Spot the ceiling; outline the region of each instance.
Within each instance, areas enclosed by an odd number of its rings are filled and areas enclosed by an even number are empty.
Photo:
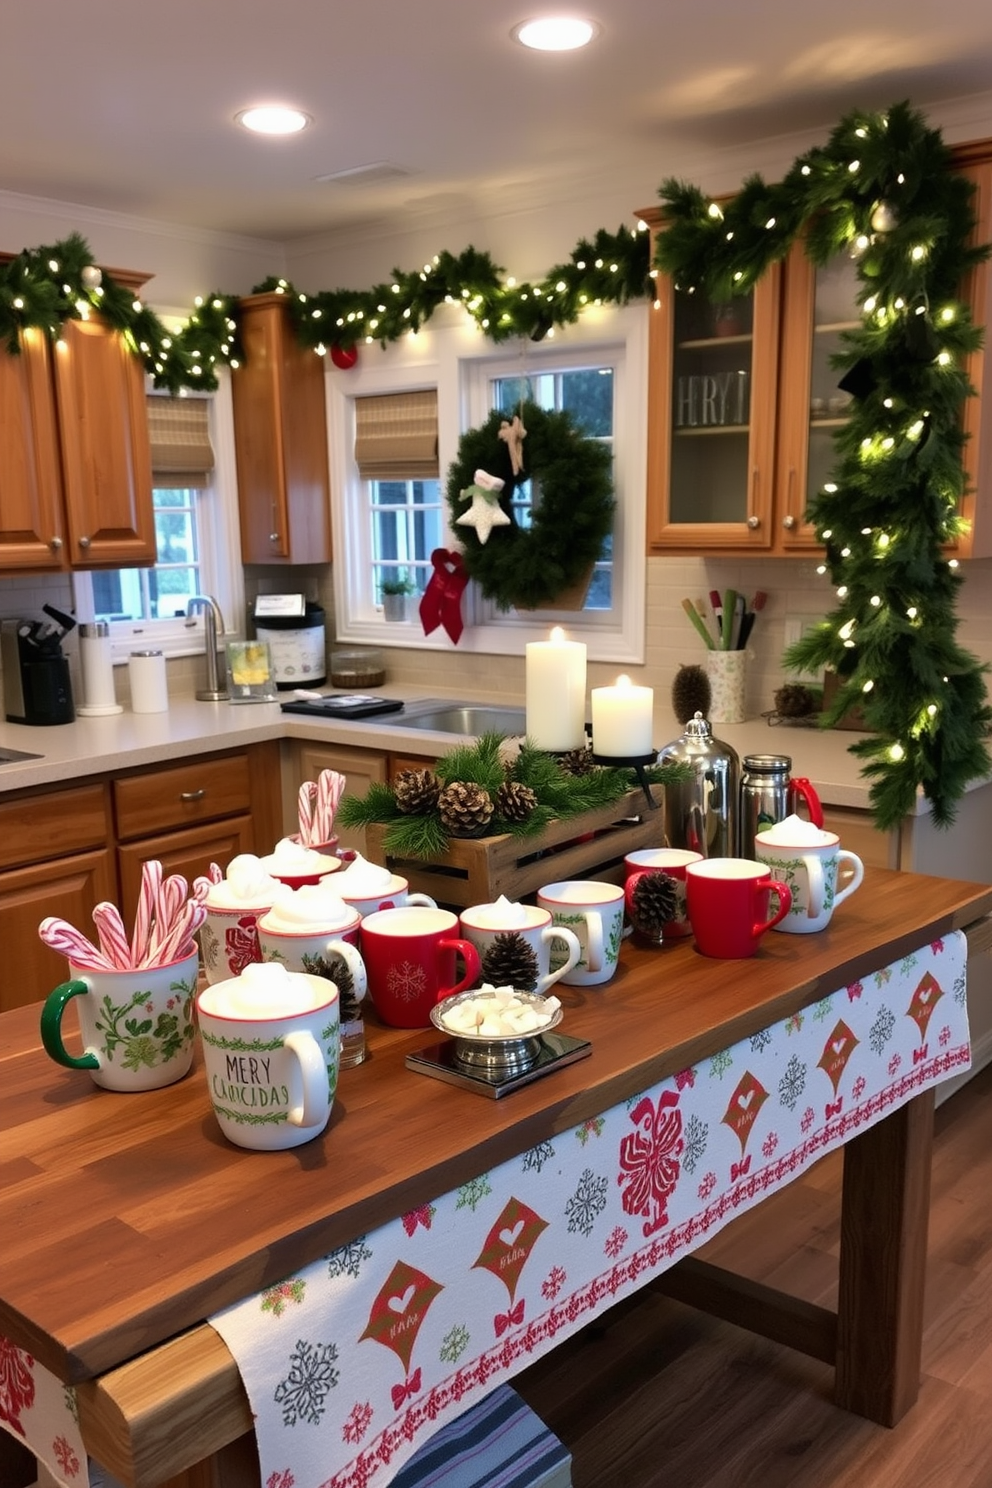
[[[509,38],[516,21],[563,4],[499,6],[479,0],[167,0],[7,0],[3,22],[4,81],[0,93],[0,189],[196,227],[287,241],[415,210],[433,201],[470,198],[479,208],[514,184],[550,201],[618,168],[642,167],[651,190],[684,157],[698,159],[776,136],[827,130],[852,107],[881,107],[904,98],[920,108],[992,89],[992,7],[987,0],[836,0],[811,6],[791,0],[682,0],[581,0],[576,9],[599,20],[602,35],[582,53],[549,55],[526,52]],[[312,128],[293,138],[261,139],[234,127],[233,115],[251,103],[291,102],[313,115]],[[371,168],[337,182],[319,178]]]

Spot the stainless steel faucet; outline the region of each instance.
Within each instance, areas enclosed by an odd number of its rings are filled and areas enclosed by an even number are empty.
[[[198,701],[221,701],[228,698],[228,691],[221,685],[219,677],[217,637],[219,630],[222,635],[225,630],[224,620],[218,603],[213,597],[197,595],[189,598],[186,609],[186,628],[194,626],[197,611],[202,610],[204,615],[204,627],[206,671],[206,683],[204,688],[196,691],[195,696]]]

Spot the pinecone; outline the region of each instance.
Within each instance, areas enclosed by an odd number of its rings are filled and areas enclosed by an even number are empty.
[[[589,774],[595,767],[591,748],[584,746],[563,754],[558,760],[559,767],[566,773],[575,776],[583,776]]]
[[[429,769],[411,769],[398,772],[393,783],[397,808],[406,815],[426,815],[435,809],[441,789],[441,784],[436,775]]]
[[[495,987],[509,986],[518,991],[534,991],[538,980],[538,964],[536,955],[524,937],[516,931],[497,934],[481,958],[481,980]]]
[[[695,664],[680,666],[673,681],[671,691],[672,710],[680,724],[684,725],[698,712],[708,719],[711,703],[711,688],[708,675],[703,667]]]
[[[304,971],[311,975],[322,977],[334,983],[338,989],[340,1017],[342,1021],[354,1021],[359,1015],[359,1002],[355,996],[354,981],[347,963],[341,954],[332,950],[327,957],[304,954],[301,958]]]
[[[633,889],[631,908],[631,921],[636,932],[649,940],[660,943],[664,924],[677,917],[678,893],[674,880],[667,874],[660,871],[644,873]]]
[[[789,683],[778,689],[774,694],[774,703],[776,711],[783,717],[797,718],[809,716],[818,710],[818,702],[816,696],[809,688],[797,683]]]
[[[484,835],[493,817],[493,803],[488,791],[473,782],[453,781],[443,788],[436,800],[443,830],[450,835],[461,837],[474,837]]]
[[[524,822],[530,817],[538,803],[536,793],[529,787],[517,781],[505,781],[498,789],[495,800],[495,811],[498,816],[507,821],[514,822]]]

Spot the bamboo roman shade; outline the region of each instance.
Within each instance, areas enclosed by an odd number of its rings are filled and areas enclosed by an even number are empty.
[[[176,397],[148,396],[147,402],[153,483],[162,486],[182,486],[201,489],[210,484],[210,473],[214,467],[214,456],[208,430],[208,400],[201,397]]]
[[[437,430],[437,395],[435,389],[388,395],[364,397],[356,399],[356,425],[355,460],[363,480],[399,480],[436,478],[439,474]]]

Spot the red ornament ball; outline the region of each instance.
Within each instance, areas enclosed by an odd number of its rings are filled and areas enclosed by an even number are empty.
[[[348,347],[333,345],[330,351],[331,362],[341,370],[349,370],[357,364],[358,358],[358,347]]]

